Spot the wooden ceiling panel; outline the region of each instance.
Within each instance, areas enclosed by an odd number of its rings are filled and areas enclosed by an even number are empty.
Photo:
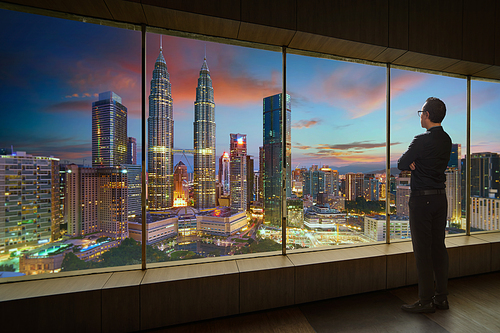
[[[394,61],[394,64],[399,65],[411,67],[431,70],[442,71],[460,61],[459,60],[447,58],[424,54],[408,51],[400,57]]]
[[[139,24],[147,24],[146,18],[141,4],[137,2],[117,0],[104,0],[114,20],[117,20],[123,22]]]
[[[460,61],[444,69],[445,72],[456,73],[454,74],[470,75],[474,75],[479,72],[489,67],[491,67],[491,65],[472,62],[466,61]]]
[[[255,42],[272,45],[278,46],[289,45],[290,42],[295,33],[295,31],[284,29],[266,26],[250,23],[245,22],[241,22],[241,23],[238,35],[238,39],[242,40]]]
[[[144,13],[147,21],[150,26],[187,32],[202,34],[210,36],[215,36],[227,38],[237,39],[240,22],[221,18],[206,16],[198,14],[183,12],[176,10],[161,8],[143,4]]]
[[[478,72],[473,76],[475,76],[483,78],[487,78],[491,79],[500,80],[500,66],[491,66]]]
[[[16,0],[10,2],[21,5],[37,8],[84,16],[105,19],[113,19],[108,9],[104,0],[69,1],[63,0],[48,0],[44,1],[34,0]]]
[[[323,36],[304,32],[297,32],[290,43],[289,47],[296,49],[330,54],[335,56],[346,57],[364,60],[373,61],[377,56],[383,52],[386,48],[381,46],[367,44],[330,37]]]
[[[387,48],[374,59],[374,61],[386,63],[392,63],[397,59],[403,55],[407,50],[388,48]]]

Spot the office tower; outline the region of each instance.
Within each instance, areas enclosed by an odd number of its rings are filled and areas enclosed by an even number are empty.
[[[136,138],[130,137],[128,137],[127,146],[127,160],[126,164],[133,165],[137,165],[137,145]]]
[[[396,180],[396,216],[409,216],[409,205],[408,205],[410,194],[410,190],[411,176],[410,172],[402,171],[399,176]]]
[[[263,156],[264,164],[262,176],[263,177],[264,217],[264,223],[277,226],[281,226],[282,210],[281,204],[282,194],[282,134],[283,127],[281,123],[282,109],[282,93],[276,95],[264,98],[263,103],[263,148],[264,152]],[[286,94],[285,108],[286,112],[285,116],[286,122],[286,140],[285,144],[286,152],[285,161],[286,179],[285,184],[287,197],[291,197],[291,133],[290,129],[291,109],[290,96]]]
[[[310,170],[310,193],[312,196],[314,202],[317,202],[318,198],[319,195],[325,193],[325,173],[322,171],[318,170],[317,165],[315,169],[313,164]]]
[[[263,183],[264,163],[264,147],[259,147],[259,176],[258,183],[257,200],[258,202],[263,203]]]
[[[142,166],[133,164],[124,164],[120,166],[120,167],[127,172],[127,188],[128,190],[127,195],[128,217],[134,217],[142,214],[142,200],[141,196],[142,190]]]
[[[173,207],[180,207],[187,206],[189,197],[189,192],[187,184],[188,180],[187,166],[181,161],[179,161],[175,168],[173,180],[174,182],[174,200]]]
[[[98,168],[98,218],[101,229],[107,236],[118,240],[122,240],[128,237],[128,217],[127,190],[128,179],[127,170],[119,167],[113,168]]]
[[[460,177],[460,170],[455,167],[449,167],[445,170],[446,182],[446,187],[445,187],[448,205],[447,217],[447,221],[454,224],[461,223],[461,200]]]
[[[162,210],[172,206],[173,202],[173,174],[174,170],[173,159],[173,141],[174,137],[173,132],[174,128],[173,113],[173,99],[172,99],[170,78],[162,51],[162,47],[160,45],[160,51],[155,63],[151,83],[149,99],[148,140],[148,198],[150,210]]]
[[[230,201],[231,208],[240,211],[245,211],[247,208],[247,154],[247,148],[246,135],[242,134],[230,134],[230,193],[231,203]]]
[[[500,157],[497,153],[485,152],[480,153],[475,153],[471,154],[471,197],[494,198],[500,198]]]
[[[100,225],[98,219],[98,204],[99,200],[98,195],[99,191],[98,176],[98,168],[80,167],[74,164],[66,165],[65,174],[66,178],[65,209],[65,222],[67,225],[67,234],[73,236],[79,236],[100,231]]]
[[[312,195],[312,182],[311,184],[312,178],[311,171],[304,168],[302,169],[301,170],[301,177],[303,181],[302,183],[303,187],[303,196],[310,195],[308,196]]]
[[[500,199],[493,198],[489,198],[471,197],[471,205],[470,209],[471,213],[471,227],[482,230],[500,230]]]
[[[194,126],[194,200],[196,208],[201,209],[212,208],[216,206],[216,190],[215,157],[216,133],[215,114],[214,93],[208,65],[205,57],[201,68],[196,91]]]
[[[27,246],[33,246],[53,241],[52,229],[59,229],[59,160],[51,157],[37,157],[29,155],[24,152],[19,152],[9,155],[0,155],[0,253],[8,253],[12,249],[21,249]]]
[[[251,156],[247,155],[246,158],[246,164],[247,172],[246,176],[247,182],[247,209],[249,209],[251,204],[254,200],[254,195],[255,191],[254,184],[255,175],[254,168],[254,161],[251,157]]]
[[[363,196],[364,173],[348,173],[344,176],[346,176],[345,183],[345,194],[346,200],[354,201],[358,197]]]
[[[458,169],[460,168],[461,150],[461,144],[452,144],[452,150],[451,148],[450,158],[447,167],[453,167]]]
[[[374,177],[370,179],[369,184],[369,193],[370,191],[369,198],[366,200],[375,201],[379,201],[380,199],[380,189],[381,183],[379,178],[375,177]]]
[[[99,100],[92,103],[92,167],[113,167],[127,162],[127,109],[122,103],[121,97],[111,91],[99,93]]]
[[[220,157],[219,162],[219,173],[218,171],[219,177],[219,182],[221,185],[222,190],[221,193],[222,196],[229,196],[230,194],[230,158],[228,153],[224,152],[222,156]]]
[[[338,179],[338,171],[336,170],[332,170],[329,166],[325,165],[322,165],[324,166],[320,169],[324,174],[324,179],[325,193],[330,196],[336,195]]]

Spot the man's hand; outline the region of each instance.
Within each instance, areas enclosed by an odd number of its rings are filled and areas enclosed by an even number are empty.
[[[415,170],[415,162],[412,162],[409,167],[410,167],[410,168],[412,171]]]

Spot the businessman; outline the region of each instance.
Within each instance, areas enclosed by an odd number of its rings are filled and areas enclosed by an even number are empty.
[[[441,124],[446,114],[446,106],[439,98],[429,97],[419,112],[421,126],[428,131],[415,137],[407,150],[400,158],[398,162],[398,169],[411,171],[410,197],[409,202],[411,235],[418,276],[418,293],[419,299],[416,303],[403,305],[402,310],[414,313],[422,313],[435,312],[435,309],[448,309],[447,290],[448,276],[448,253],[444,242],[447,213],[447,200],[445,190],[445,172],[450,156],[452,143],[450,137],[443,129]]]

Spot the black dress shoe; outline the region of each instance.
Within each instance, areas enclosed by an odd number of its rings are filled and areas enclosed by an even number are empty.
[[[404,311],[412,313],[434,313],[435,311],[434,303],[431,301],[432,302],[423,303],[420,301],[418,301],[413,304],[405,304],[400,307]]]
[[[449,304],[447,300],[441,301],[437,301],[434,296],[433,299],[433,303],[435,307],[436,308],[441,310],[445,310],[449,309]]]

